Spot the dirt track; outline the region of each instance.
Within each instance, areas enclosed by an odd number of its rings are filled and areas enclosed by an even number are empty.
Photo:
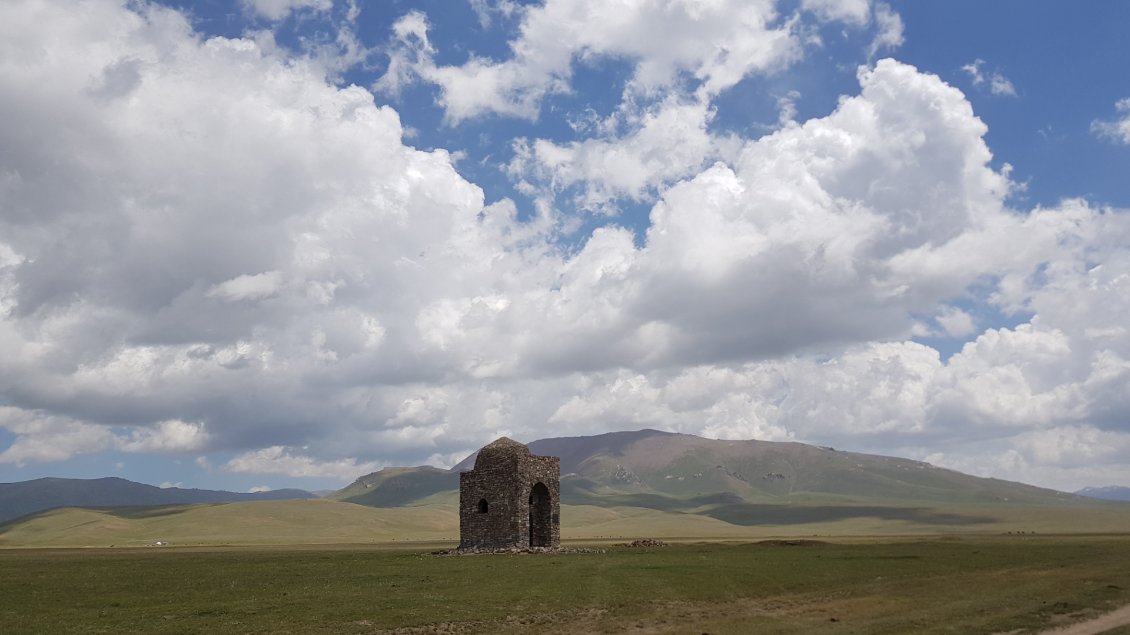
[[[1064,627],[1044,631],[1039,635],[1097,635],[1121,626],[1130,625],[1130,604],[1121,608],[1093,619]]]

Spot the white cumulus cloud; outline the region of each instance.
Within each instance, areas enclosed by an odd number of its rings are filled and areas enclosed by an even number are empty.
[[[861,25],[865,24],[871,19],[871,8],[869,0],[802,0],[800,7],[815,12],[826,20],[837,20],[852,24]]]
[[[599,210],[611,200],[624,197],[639,200],[651,198],[660,187],[698,172],[706,161],[722,157],[733,158],[740,144],[735,138],[719,139],[707,131],[712,115],[710,108],[699,102],[681,102],[675,98],[669,98],[642,112],[633,113],[624,125],[628,132],[561,144],[542,139],[532,141],[518,140],[515,157],[508,166],[509,173],[521,179],[530,179],[553,190],[563,190],[579,184],[585,189],[577,202],[582,208]]]
[[[653,202],[646,232],[605,224],[563,247],[555,231],[579,214],[538,208],[527,221],[512,200],[485,205],[482,189],[461,176],[447,150],[422,151],[405,145],[399,115],[363,87],[338,85],[317,60],[289,54],[261,38],[202,38],[182,13],[148,4],[102,0],[79,3],[13,0],[0,6],[0,160],[0,424],[12,438],[0,462],[25,465],[107,450],[232,456],[223,470],[348,480],[384,465],[429,460],[444,464],[500,435],[524,439],[648,426],[716,436],[815,441],[874,451],[908,451],[958,465],[1059,484],[1116,472],[1126,461],[1101,449],[1123,447],[1130,414],[1130,337],[1123,317],[1130,313],[1130,219],[1125,211],[1074,200],[1031,210],[1010,209],[1008,173],[994,168],[984,125],[960,90],[907,64],[886,58],[858,70],[858,87],[823,115],[787,122],[759,139],[710,134],[712,99],[744,77],[786,65],[800,51],[789,20],[771,3],[548,2],[523,9],[509,58],[438,67],[422,13],[396,23],[406,66],[385,76],[388,87],[419,78],[438,84],[450,123],[490,112],[533,117],[546,94],[569,90],[570,68],[592,55],[631,63],[628,105],[596,118],[594,138],[529,141],[513,172],[556,191],[577,188],[583,207],[625,197]],[[865,12],[884,50],[902,41],[901,20],[884,4]],[[852,25],[863,19],[863,3],[807,2],[807,11]],[[969,341],[948,359],[912,338],[923,330]],[[645,97],[684,81],[675,99]],[[981,315],[997,312],[1009,325],[981,323]]]
[[[671,86],[682,73],[701,81],[704,94],[714,95],[738,82],[749,73],[779,67],[799,55],[799,45],[788,24],[779,24],[775,3],[767,0],[700,3],[686,0],[610,3],[599,0],[550,0],[523,13],[519,36],[509,44],[514,56],[501,62],[474,56],[461,66],[435,64],[421,13],[409,13],[398,24],[394,34],[403,48],[393,54],[390,71],[378,85],[391,88],[401,85],[408,70],[441,88],[440,100],[451,123],[490,113],[535,119],[543,96],[569,91],[573,65],[591,58],[611,57],[632,60],[635,66],[629,90],[645,95]]]
[[[1097,135],[1121,143],[1130,144],[1130,96],[1116,102],[1115,107],[1119,114],[1118,118],[1111,120],[1094,120],[1091,125],[1091,131]]]
[[[275,474],[296,477],[317,477],[334,479],[343,482],[377,470],[384,466],[374,462],[360,462],[352,458],[339,459],[331,461],[320,461],[305,455],[293,453],[291,449],[280,446],[274,446],[238,455],[222,466],[224,470],[236,473],[265,474]]]
[[[271,20],[283,20],[293,12],[300,9],[312,9],[318,11],[327,11],[331,9],[333,4],[332,0],[241,0],[245,6],[262,16]]]
[[[992,94],[1000,96],[1018,96],[1015,87],[1011,81],[998,71],[987,74],[982,71],[982,67],[986,64],[983,59],[977,59],[973,62],[962,66],[962,70],[969,74],[974,86],[979,86],[987,84]]]

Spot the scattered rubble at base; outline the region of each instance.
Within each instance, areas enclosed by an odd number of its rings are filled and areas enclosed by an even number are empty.
[[[458,548],[433,551],[429,555],[440,556],[497,555],[557,554],[588,553],[607,553],[606,549],[575,547],[535,547],[531,548],[512,546],[497,548]],[[655,539],[646,538],[634,540],[628,543],[622,543],[615,545],[616,547],[637,548],[647,548],[668,547],[669,543]]]
[[[665,547],[669,544],[660,540],[647,538],[649,539],[638,539],[629,543],[625,543],[621,546],[632,548]]]
[[[501,548],[484,548],[446,549],[431,552],[431,555],[442,556],[496,555],[506,554],[515,555],[540,554],[600,553],[606,553],[605,549],[551,547],[505,547]]]
[[[802,539],[772,539],[759,541],[754,544],[767,546],[800,547],[815,546],[828,544],[822,541]]]

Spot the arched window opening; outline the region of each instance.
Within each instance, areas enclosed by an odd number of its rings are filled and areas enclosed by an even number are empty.
[[[489,505],[486,499],[481,499],[478,503],[478,510],[477,508],[478,513],[484,513],[482,514],[488,513]]]

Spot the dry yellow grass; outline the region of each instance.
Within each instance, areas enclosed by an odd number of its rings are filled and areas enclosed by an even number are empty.
[[[0,535],[0,546],[47,547],[145,546],[161,542],[178,545],[280,545],[452,540],[458,538],[458,518],[453,508],[437,506],[380,509],[339,502],[312,500],[213,504],[149,508],[80,509],[69,508],[50,511],[12,525]]]
[[[151,508],[58,509],[0,527],[0,547],[90,547],[151,545],[159,541],[175,545],[274,545],[437,542],[458,540],[458,519],[453,501],[446,500],[406,507],[378,508],[325,500],[229,503]],[[603,507],[584,505],[562,506],[562,538],[573,541],[627,540],[641,537],[706,540],[743,540],[777,537],[923,536],[953,534],[969,535],[1119,533],[1130,527],[1130,505],[1061,508],[1040,506],[963,506],[914,508],[912,513],[888,514],[886,518],[865,515],[821,521],[821,506],[800,506],[798,516],[814,518],[818,521],[770,525],[753,516],[740,518],[741,525],[702,515],[633,507]]]

